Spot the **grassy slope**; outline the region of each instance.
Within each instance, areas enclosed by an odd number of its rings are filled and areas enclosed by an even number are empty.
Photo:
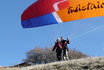
[[[104,70],[104,57],[91,57],[93,58],[88,57],[90,58],[79,59],[66,61],[56,62],[54,63],[44,64],[31,66],[19,68],[20,67],[14,68],[7,67],[3,68],[0,68],[0,70]]]

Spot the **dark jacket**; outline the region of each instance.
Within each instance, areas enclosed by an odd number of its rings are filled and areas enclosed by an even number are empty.
[[[62,43],[62,47],[63,49],[67,49],[68,51],[68,47],[67,44],[70,44],[69,40],[62,40],[61,43]]]

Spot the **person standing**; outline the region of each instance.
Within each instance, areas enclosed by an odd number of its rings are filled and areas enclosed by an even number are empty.
[[[52,51],[54,51],[56,48],[56,54],[58,61],[61,61],[62,59],[61,55],[62,51],[62,45],[59,38],[56,40],[56,41]]]
[[[61,37],[62,49],[63,53],[62,57],[63,55],[62,59],[65,60],[69,60],[68,56],[68,52],[69,50],[67,44],[70,44],[69,38],[66,39],[68,40],[64,40],[64,37]]]

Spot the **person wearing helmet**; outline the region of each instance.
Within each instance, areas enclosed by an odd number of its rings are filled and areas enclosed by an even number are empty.
[[[70,44],[69,39],[68,37],[67,40],[64,40],[64,37],[61,37],[62,48],[63,54],[63,58],[61,59],[65,60],[69,60],[68,55],[68,49],[69,51],[67,44]]]
[[[58,61],[61,61],[62,59],[61,55],[62,51],[62,45],[59,38],[56,40],[56,41],[52,51],[54,51],[56,48],[56,54]]]

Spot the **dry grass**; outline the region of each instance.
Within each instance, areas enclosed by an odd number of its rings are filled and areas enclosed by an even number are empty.
[[[104,70],[104,57],[93,57],[91,58],[90,56],[89,58],[79,59],[77,59],[66,61],[57,62],[45,64],[37,65],[25,67],[1,67],[0,70]]]

